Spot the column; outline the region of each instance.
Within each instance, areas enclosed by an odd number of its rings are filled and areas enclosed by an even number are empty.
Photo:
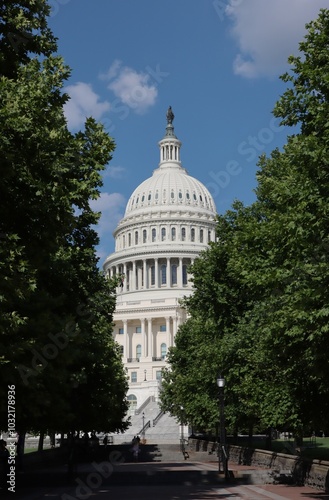
[[[131,291],[135,291],[136,289],[136,261],[133,261],[132,272],[131,287]]]
[[[129,352],[129,343],[128,326],[128,322],[127,320],[123,320],[124,334],[124,342],[125,340],[124,347],[124,356],[125,358],[129,358],[130,357]]]
[[[148,357],[153,357],[153,342],[152,323],[152,318],[150,318],[147,320],[148,324]]]
[[[166,338],[167,352],[168,350],[168,349],[171,345],[171,341],[170,320],[171,319],[170,317],[166,317]]]
[[[159,271],[158,264],[158,260],[157,258],[153,260],[155,260],[155,287],[158,288],[159,286]]]
[[[179,263],[177,271],[177,284],[179,288],[182,288],[183,286],[183,260],[180,256],[179,261]]]
[[[146,319],[144,318],[142,319],[141,320],[141,326],[142,344],[142,356],[145,357],[147,356],[147,348],[146,329]]]
[[[178,326],[177,325],[177,311],[176,311],[174,316],[173,317],[173,328],[172,343],[173,347],[175,344],[175,338],[177,331]]]
[[[126,292],[127,290],[127,265],[128,264],[124,263],[123,268],[124,277],[123,284],[123,292]]]
[[[148,288],[148,282],[147,267],[147,263],[145,258],[143,261],[143,279],[144,283],[143,288],[146,289]]]

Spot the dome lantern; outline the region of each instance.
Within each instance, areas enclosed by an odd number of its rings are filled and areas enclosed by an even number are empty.
[[[166,114],[167,123],[165,137],[159,142],[160,152],[160,162],[159,167],[162,168],[173,166],[181,165],[180,158],[180,151],[181,143],[175,135],[174,130],[173,122],[174,118],[174,114],[170,105]]]

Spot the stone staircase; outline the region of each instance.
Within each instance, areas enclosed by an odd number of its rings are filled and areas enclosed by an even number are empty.
[[[157,402],[151,399],[133,414],[130,417],[131,425],[125,433],[117,434],[111,434],[114,445],[123,444],[130,444],[134,437],[138,435],[141,439],[145,438],[147,444],[180,444],[180,426],[176,419],[167,413],[162,413]],[[142,431],[144,422],[145,425],[143,433]]]

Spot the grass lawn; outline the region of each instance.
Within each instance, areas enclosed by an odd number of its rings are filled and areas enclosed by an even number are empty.
[[[329,437],[317,437],[314,439],[307,437],[303,439],[303,444],[301,448],[300,456],[315,459],[329,461]],[[272,450],[278,453],[296,454],[293,440],[276,439],[272,441]],[[259,449],[266,449],[266,440],[253,440],[252,446]]]

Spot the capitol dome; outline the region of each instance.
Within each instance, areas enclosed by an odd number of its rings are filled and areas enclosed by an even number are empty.
[[[177,217],[179,213],[185,213],[187,217],[198,219],[208,219],[212,221],[216,214],[216,207],[210,192],[200,181],[189,175],[186,169],[182,167],[180,159],[180,151],[181,143],[175,135],[172,122],[174,117],[170,107],[167,114],[167,123],[165,137],[159,142],[160,152],[160,162],[158,168],[154,170],[152,176],[141,183],[134,191],[130,197],[127,204],[124,217],[119,224],[114,234],[117,239],[122,229],[134,221],[144,221],[148,218],[153,219],[161,214],[161,218],[168,218]]]
[[[182,167],[180,160],[180,151],[181,143],[174,134],[174,128],[172,124],[172,119],[167,124],[165,137],[159,142],[160,152],[160,163],[158,168],[154,171],[152,176],[141,183],[135,190],[128,201],[125,213],[125,217],[132,213],[143,212],[161,207],[169,208],[186,207],[208,211],[214,214],[216,210],[214,202],[210,193],[202,183],[189,175],[186,169]]]

